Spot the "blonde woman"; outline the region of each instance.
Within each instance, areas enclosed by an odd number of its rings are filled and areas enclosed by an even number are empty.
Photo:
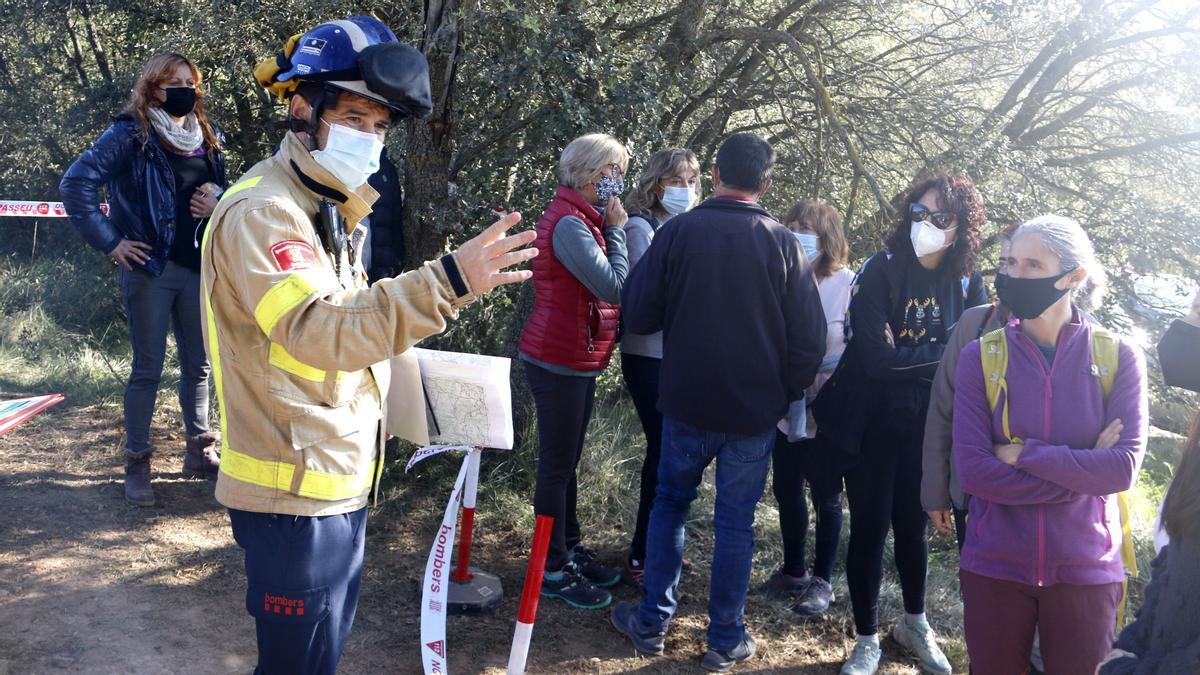
[[[661,448],[662,415],[656,408],[662,352],[662,332],[642,336],[628,332],[622,337],[621,348],[622,373],[638,414],[646,438],[647,450],[641,472],[640,493],[634,533],[625,567],[625,577],[639,587],[644,577],[647,526],[657,487],[657,473]],[[699,200],[700,184],[698,159],[692,151],[681,148],[669,148],[653,153],[625,203],[625,208],[631,215],[625,228],[630,268],[634,268],[651,243],[655,232],[672,217],[691,209]]]
[[[120,285],[133,348],[132,367],[124,398],[125,428],[125,495],[128,502],[145,507],[155,503],[150,481],[152,448],[148,439],[165,354],[167,329],[173,327],[180,366],[179,396],[187,439],[183,472],[186,477],[215,477],[219,465],[217,435],[208,431],[208,366],[201,329],[199,240],[227,180],[219,133],[206,117],[201,74],[192,62],[179,53],[160,53],[150,58],[133,89],[129,103],[97,141],[70,166],[59,187],[71,220],[89,244],[111,257],[119,269]],[[99,188],[106,187],[110,210],[107,215],[100,210]]]
[[[624,145],[610,135],[597,133],[580,136],[565,147],[560,158],[560,185],[538,223],[536,245],[540,252],[532,264],[535,290],[534,307],[524,327],[518,350],[536,406],[539,438],[538,472],[534,500],[535,513],[554,517],[541,594],[583,609],[599,609],[611,603],[611,595],[603,589],[619,582],[620,573],[599,563],[593,552],[580,545],[581,534],[576,515],[576,471],[592,409],[596,378],[607,366],[616,343],[620,295],[628,270],[624,227],[628,218],[619,200],[629,159]]]

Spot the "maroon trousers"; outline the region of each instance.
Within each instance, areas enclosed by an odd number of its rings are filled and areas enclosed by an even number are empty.
[[[965,634],[973,675],[1021,675],[1028,672],[1030,656],[1035,630],[1040,630],[1040,645],[1046,673],[1057,675],[1093,675],[1097,666],[1112,648],[1118,604],[1122,595],[1122,584],[1118,582],[1086,586],[1063,584],[1041,587],[987,577],[960,569],[960,583],[964,605]]]

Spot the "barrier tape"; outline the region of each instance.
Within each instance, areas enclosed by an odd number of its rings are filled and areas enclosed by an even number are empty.
[[[407,464],[405,470],[406,473],[419,462],[430,457],[447,452],[467,452],[469,453],[475,449],[471,446],[453,445],[432,445],[421,448],[414,452]]]
[[[62,394],[54,394],[42,396],[4,401],[0,401],[0,437],[21,423],[64,400]]]
[[[63,202],[11,200],[0,200],[0,217],[27,217],[50,218],[64,218],[69,217]],[[109,211],[108,203],[102,203],[98,205],[102,212],[107,215]]]
[[[423,583],[420,637],[422,659],[425,675],[442,674],[447,673],[446,625],[447,607],[447,590],[449,582],[450,558],[452,553],[458,510],[470,464],[469,455],[463,461],[428,558]]]

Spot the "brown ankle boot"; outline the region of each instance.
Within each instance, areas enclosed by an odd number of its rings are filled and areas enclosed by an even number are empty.
[[[153,506],[155,502],[155,497],[151,487],[151,451],[147,450],[139,455],[126,454],[125,469],[125,497],[127,502],[139,506]]]
[[[198,436],[187,438],[182,474],[184,478],[215,478],[218,472],[220,462],[217,450],[220,444],[220,435],[215,432],[207,432]]]

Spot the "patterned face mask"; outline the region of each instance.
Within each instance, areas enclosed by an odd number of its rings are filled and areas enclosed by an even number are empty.
[[[602,174],[600,179],[596,185],[596,191],[600,206],[605,206],[611,197],[620,196],[625,190],[625,184],[622,178],[613,177]]]

